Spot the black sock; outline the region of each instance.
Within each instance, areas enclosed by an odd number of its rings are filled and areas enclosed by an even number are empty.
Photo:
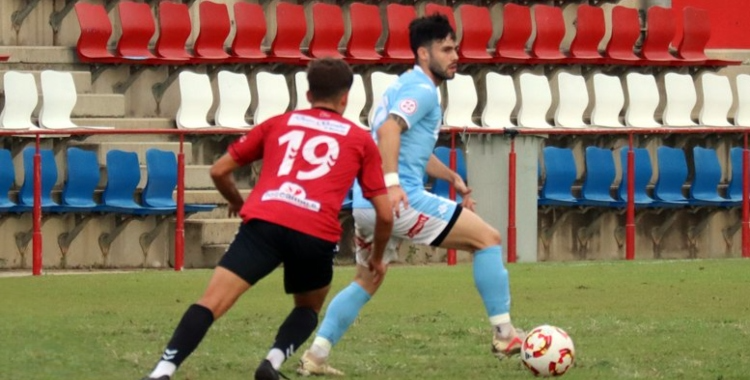
[[[281,350],[288,358],[293,355],[296,350],[308,339],[315,329],[318,323],[318,315],[313,309],[302,307],[295,307],[284,322],[280,327],[277,334],[276,339],[272,347]]]
[[[195,349],[199,344],[214,321],[213,313],[207,308],[197,304],[193,304],[187,309],[177,327],[162,356],[161,360],[173,363],[178,367]]]

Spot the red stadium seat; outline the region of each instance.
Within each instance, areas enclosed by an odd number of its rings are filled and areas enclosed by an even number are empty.
[[[618,61],[625,62],[637,61],[640,59],[634,52],[634,47],[636,42],[640,36],[640,23],[637,9],[623,6],[615,6],[612,10],[612,30],[611,37],[605,49],[605,56],[609,61],[614,62]]]
[[[487,52],[487,47],[493,32],[491,19],[489,9],[485,7],[464,4],[458,7],[462,28],[462,34],[459,52],[459,58],[463,61],[489,61],[493,59],[491,55]]]
[[[452,27],[456,32],[457,28],[452,7],[438,4],[434,3],[427,3],[425,6],[425,10],[424,14],[429,16],[433,14],[441,14],[447,17]]]
[[[382,59],[381,55],[376,52],[376,45],[382,33],[382,26],[378,6],[359,3],[352,3],[349,7],[349,21],[351,28],[351,33],[347,43],[346,53],[348,58],[359,61],[377,61]]]
[[[77,54],[79,59],[84,62],[116,62],[119,60],[108,50],[107,45],[112,32],[112,25],[110,21],[106,10],[103,5],[80,2],[75,3],[75,9],[81,31],[77,44]]]
[[[159,29],[160,33],[156,46],[156,52],[158,56],[166,60],[178,62],[179,61],[190,61],[194,57],[187,52],[185,47],[187,40],[191,33],[191,21],[187,4],[166,2],[161,2],[159,5]]]
[[[646,25],[646,34],[642,48],[642,55],[644,59],[654,62],[665,62],[674,61],[675,57],[669,52],[670,43],[674,39],[675,29],[674,17],[671,9],[658,6],[651,6],[647,12]]]
[[[149,5],[145,3],[137,3],[133,1],[120,1],[118,5],[119,22],[122,30],[122,34],[117,45],[117,53],[121,58],[137,60],[155,59],[156,57],[149,49],[149,43],[155,33],[156,29],[154,18]]]
[[[342,10],[340,6],[322,3],[316,3],[312,5],[313,25],[313,35],[310,41],[308,54],[312,57],[317,58],[326,57],[343,58],[343,56],[338,50],[338,45],[344,35],[344,27]]]
[[[261,4],[241,2],[234,3],[234,17],[236,30],[236,34],[232,43],[231,50],[235,59],[241,61],[252,60],[250,61],[263,60],[268,58],[261,48],[262,42],[266,34],[266,21]]]
[[[709,15],[706,10],[688,6],[683,9],[683,36],[678,48],[678,56],[685,61],[706,61],[708,58],[704,51],[710,37],[711,29]]]
[[[585,4],[579,6],[577,10],[576,29],[576,34],[570,46],[570,53],[572,58],[587,60],[599,60],[603,56],[598,52],[598,47],[605,34],[605,21],[603,9],[600,7],[590,6]]]
[[[536,26],[536,37],[533,42],[531,50],[533,55],[536,59],[545,61],[556,60],[563,60],[567,57],[561,52],[560,47],[562,41],[565,35],[565,24],[561,8],[547,5],[538,4],[533,6],[535,24]]]
[[[503,7],[503,28],[501,37],[497,40],[495,55],[502,60],[528,60],[530,57],[525,48],[526,44],[532,33],[532,26],[530,8],[526,6],[519,5],[511,3],[506,3]]]
[[[225,60],[231,56],[224,50],[224,44],[231,30],[230,21],[228,10],[226,4],[207,1],[202,1],[199,6],[200,29],[194,45],[194,52],[196,57],[204,59],[215,60]]]
[[[308,59],[302,53],[300,46],[306,34],[307,25],[303,6],[289,3],[279,2],[276,7],[276,34],[271,46],[269,54],[269,58],[274,61],[290,63],[303,63]]]
[[[412,20],[416,18],[416,12],[414,6],[403,5],[392,3],[387,5],[386,10],[388,25],[388,35],[384,47],[385,60],[390,62],[401,63],[413,62],[414,56],[410,48],[409,35],[409,25]]]

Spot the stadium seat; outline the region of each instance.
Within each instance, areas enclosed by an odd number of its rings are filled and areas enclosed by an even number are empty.
[[[377,5],[372,5],[354,2],[348,7],[350,35],[346,45],[346,54],[349,61],[376,62],[383,58],[376,50],[376,45],[382,33],[382,25],[379,10]]]
[[[611,22],[611,36],[605,48],[605,56],[608,62],[615,63],[619,62],[624,63],[632,63],[641,59],[634,53],[635,42],[640,38],[640,23],[638,9],[622,6],[614,6],[612,9]]]
[[[151,148],[146,151],[146,159],[147,181],[142,194],[142,203],[144,208],[153,208],[158,210],[167,209],[176,210],[177,204],[173,198],[173,194],[177,185],[177,173],[178,169],[176,155],[172,152]],[[213,210],[217,205],[203,204],[184,204],[184,209],[185,213],[192,213]]]
[[[289,89],[284,75],[280,74],[275,74],[264,71],[259,71],[256,76],[256,82],[258,99],[253,118],[254,124],[259,124],[270,118],[282,113],[286,112],[289,107],[290,99]]]
[[[737,97],[737,104],[734,117],[734,126],[750,127],[750,75],[746,74],[738,74],[736,78]]]
[[[646,35],[644,39],[641,51],[643,58],[649,61],[653,64],[659,62],[667,62],[676,61],[676,58],[669,52],[670,44],[674,38],[675,34],[674,14],[671,9],[659,6],[652,6],[648,8],[646,19]]]
[[[98,206],[99,211],[142,216],[149,215],[166,215],[174,213],[175,209],[168,207],[159,208],[151,207],[145,208],[134,201],[134,196],[141,178],[140,168],[136,152],[127,152],[114,149],[107,152],[106,159],[106,164],[108,176],[106,186],[102,194],[102,205]]]
[[[31,208],[26,206],[20,206],[9,199],[9,192],[15,181],[15,170],[10,151],[6,149],[0,149],[0,213],[18,213],[31,211]]]
[[[701,125],[715,127],[728,127],[732,125],[728,120],[728,115],[734,100],[731,85],[728,77],[707,72],[700,75],[703,103],[699,115],[699,121]]]
[[[207,128],[212,126],[207,122],[207,115],[213,103],[213,95],[210,80],[207,74],[197,73],[186,70],[182,70],[179,75],[180,106],[177,111],[175,119],[177,127],[183,129],[192,129]]]
[[[467,4],[463,4],[458,7],[459,18],[461,21],[461,34],[460,47],[458,51],[459,59],[465,62],[489,62],[493,57],[486,51],[493,32],[489,8]]]
[[[4,91],[5,105],[0,116],[0,128],[7,130],[18,130],[39,129],[31,120],[33,112],[38,104],[38,95],[36,81],[33,74],[14,71],[7,71],[4,75]]]
[[[709,60],[705,53],[705,48],[710,38],[711,30],[710,19],[708,11],[698,8],[690,6],[683,7],[683,29],[682,38],[677,49],[677,54],[680,59],[691,62],[703,62]]]
[[[562,41],[565,35],[565,22],[563,17],[562,8],[540,4],[533,5],[534,18],[536,27],[536,36],[532,44],[531,51],[533,57],[546,62],[563,60],[567,57],[561,52],[560,47]]]
[[[656,202],[660,207],[671,206],[684,206],[689,204],[689,200],[683,195],[682,188],[688,177],[688,167],[683,149],[664,146],[657,147],[658,178],[655,184],[653,194]]]
[[[488,72],[485,76],[485,83],[486,99],[481,118],[483,127],[500,129],[505,128],[513,128],[517,127],[511,122],[511,115],[516,106],[517,100],[514,84],[513,77],[509,75],[501,74],[494,72]]]
[[[714,149],[695,146],[693,150],[694,175],[692,184],[690,187],[689,196],[691,204],[697,205],[720,206],[728,207],[732,206],[732,202],[725,198],[719,195],[718,190],[722,175],[722,169],[717,155]]]
[[[76,2],[74,6],[81,32],[76,47],[77,56],[81,62],[116,62],[119,60],[108,50],[108,43],[113,31],[111,22],[104,6],[100,4],[94,4],[83,2]]]
[[[730,202],[741,203],[743,200],[743,157],[744,149],[740,147],[734,147],[730,149],[731,178],[728,186],[726,190],[727,197]],[[1,201],[0,205],[2,205]]]
[[[653,172],[652,164],[648,150],[644,148],[634,148],[634,168],[635,172],[634,185],[634,202],[636,207],[648,206],[652,206],[654,199],[647,194],[647,187],[652,178]],[[621,170],[622,175],[618,190],[619,199],[624,202],[628,202],[628,167],[627,163],[628,147],[620,148]]]
[[[414,6],[389,3],[386,7],[386,13],[388,28],[388,34],[384,46],[384,60],[391,63],[412,63],[415,59],[410,47],[409,36],[409,25],[412,20],[416,18],[416,12]]]
[[[307,93],[309,89],[309,85],[307,79],[305,71],[297,71],[294,76],[295,98],[295,110],[306,109],[311,108],[311,105],[307,98]]]
[[[430,2],[425,4],[424,11],[424,15],[442,14],[448,18],[449,22],[454,30],[454,31],[458,31],[452,7],[447,5],[442,5],[435,3]]]
[[[264,61],[268,56],[262,51],[261,46],[267,30],[265,15],[261,4],[242,2],[237,2],[233,4],[234,14],[234,21],[236,33],[231,46],[231,51],[234,59],[241,62],[254,61]]]
[[[587,88],[585,80],[583,76],[566,72],[560,72],[557,77],[558,85],[558,103],[554,117],[555,127],[570,128],[584,128],[587,126],[583,119],[583,115],[588,106],[589,100]]]
[[[251,93],[248,81],[245,74],[222,70],[217,75],[219,102],[215,114],[215,122],[218,127],[233,128],[245,128],[250,127],[245,118],[248,110],[251,104]]]
[[[60,205],[52,199],[51,192],[57,181],[58,177],[58,172],[53,151],[49,149],[40,149],[41,163],[40,173],[41,183],[41,206],[43,211],[55,211]],[[32,208],[34,204],[34,163],[35,147],[26,147],[22,153],[23,157],[24,179],[18,194],[18,205]]]
[[[93,199],[95,191],[100,181],[100,170],[97,155],[94,151],[86,150],[75,147],[69,147],[67,150],[67,177],[62,193],[60,211],[65,212],[78,212],[97,211],[99,206]]]
[[[371,106],[368,112],[368,125],[372,127],[375,114],[375,111],[381,102],[384,94],[386,90],[393,82],[397,80],[398,76],[379,71],[373,71],[370,76],[371,102]]]
[[[77,92],[72,73],[67,71],[44,70],[41,74],[41,85],[43,101],[42,106],[39,112],[39,123],[42,128],[51,129],[64,129],[79,128],[79,126],[72,122],[71,115],[77,101]],[[83,126],[80,128],[101,129],[111,129],[114,127],[100,126]]]
[[[209,1],[200,1],[199,8],[199,32],[193,47],[195,56],[205,60],[225,60],[231,56],[224,49],[224,44],[230,33],[231,27],[231,23],[228,10],[226,4]]]
[[[675,127],[688,127],[698,125],[691,119],[691,113],[697,102],[697,95],[692,76],[688,74],[679,74],[671,72],[664,75],[666,102],[663,117],[664,126]]]
[[[575,206],[579,204],[578,200],[571,194],[572,187],[577,177],[575,159],[572,150],[565,148],[560,148],[548,146],[543,148],[543,156],[545,171],[545,178],[538,199],[538,205],[543,206]]]
[[[309,44],[308,54],[314,58],[330,57],[337,58],[343,58],[343,56],[338,50],[339,43],[344,36],[344,24],[342,10],[338,5],[319,3],[312,4],[313,30],[313,34]]]
[[[473,122],[473,112],[478,104],[477,90],[472,75],[456,74],[452,80],[447,81],[447,92],[448,100],[444,115],[444,124],[451,127],[478,128],[481,127]]]
[[[118,12],[119,21],[122,33],[118,41],[116,50],[119,57],[131,60],[152,60],[157,58],[149,49],[149,44],[156,31],[156,27],[151,8],[148,3],[139,3],[132,1],[123,0],[118,3]]]
[[[503,13],[502,34],[496,43],[495,54],[501,61],[524,61],[530,59],[530,55],[526,51],[526,44],[532,34],[532,24],[530,7],[509,3],[503,4]]]
[[[301,44],[306,34],[307,28],[307,24],[303,6],[295,4],[283,2],[279,2],[276,6],[276,33],[270,47],[269,58],[274,61],[288,63],[305,64],[308,59],[301,51]]]
[[[605,20],[603,8],[596,6],[592,6],[583,4],[578,6],[577,10],[576,27],[576,33],[570,45],[570,53],[571,57],[578,60],[589,61],[593,63],[600,61],[603,57],[598,50],[599,45],[605,35]]]
[[[611,207],[620,207],[624,206],[624,202],[616,200],[611,196],[610,189],[616,177],[615,164],[612,151],[608,149],[590,146],[585,148],[585,177],[581,189],[581,196],[579,203],[586,206]]]
[[[353,122],[360,127],[364,129],[370,128],[361,122],[361,116],[367,100],[366,96],[366,92],[363,80],[361,74],[354,74],[353,83],[349,93],[347,106],[343,114],[343,117]]]
[[[192,28],[188,5],[181,3],[165,2],[159,2],[159,36],[156,45],[156,54],[161,58],[176,64],[181,61],[191,61],[194,57],[187,52],[186,47],[187,40],[191,34]]]
[[[642,74],[634,72],[628,72],[626,78],[628,105],[625,115],[625,119],[626,125],[630,127],[649,128],[659,127],[660,125],[655,119],[654,115],[656,110],[659,105],[659,92],[654,75]]]
[[[436,178],[434,183],[430,190],[433,194],[447,198],[450,198],[450,190],[451,184],[444,180]],[[456,173],[467,183],[467,173],[464,152],[460,149],[456,149]],[[447,166],[450,167],[450,155],[451,149],[447,147],[436,147],[433,152],[440,161]],[[455,200],[457,203],[461,203],[463,199],[460,195],[456,193]]]
[[[619,117],[620,113],[624,106],[625,100],[622,85],[619,77],[598,73],[593,74],[593,83],[594,103],[591,116],[591,122],[592,126],[601,127],[624,127]]]
[[[554,127],[547,122],[546,115],[551,105],[552,101],[551,91],[547,77],[544,75],[539,75],[526,72],[520,75],[520,107],[518,115],[518,126],[524,128],[544,129]]]

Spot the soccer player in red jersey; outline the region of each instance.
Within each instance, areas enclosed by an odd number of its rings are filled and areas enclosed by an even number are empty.
[[[294,308],[279,329],[272,348],[255,372],[255,380],[279,379],[279,368],[310,336],[318,324],[318,314],[328,293],[333,273],[333,255],[341,232],[338,216],[343,200],[356,177],[377,212],[377,220],[374,254],[368,265],[373,274],[381,279],[385,270],[382,259],[394,220],[385,185],[378,148],[369,134],[341,116],[347,105],[348,93],[353,81],[352,71],[344,61],[335,59],[321,59],[310,62],[307,72],[311,109],[289,112],[269,119],[229,146],[227,153],[211,167],[211,176],[217,189],[228,201],[229,216],[239,215],[243,221],[235,238],[218,264],[203,296],[185,312],[156,367],[146,379],[170,380],[177,368],[196,348],[214,321],[226,313],[243,293],[283,263],[285,292],[294,296]],[[235,169],[261,159],[263,164],[257,184],[244,203],[231,176]]]

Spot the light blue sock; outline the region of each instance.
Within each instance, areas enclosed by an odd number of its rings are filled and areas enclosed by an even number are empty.
[[[350,285],[338,293],[333,299],[329,305],[317,336],[327,339],[333,347],[338,342],[354,321],[362,308],[372,297],[357,283],[353,281]]]
[[[504,266],[501,246],[497,245],[486,248],[475,252],[473,260],[473,273],[475,285],[482,299],[486,309],[488,317],[492,318],[501,315],[507,315],[510,311],[510,296],[508,272]]]

